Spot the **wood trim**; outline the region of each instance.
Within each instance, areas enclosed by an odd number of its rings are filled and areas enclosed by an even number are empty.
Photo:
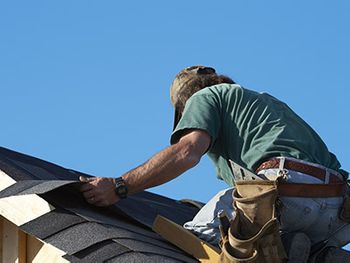
[[[2,250],[3,252],[3,224],[4,220],[3,217],[0,216],[0,262],[2,262],[3,255]]]
[[[66,253],[49,244],[43,242],[30,235],[27,235],[27,262],[38,263],[54,262],[59,263],[65,263],[70,262],[65,259],[62,257]]]
[[[2,253],[1,252],[0,263],[45,263],[50,262],[65,263],[70,262],[65,259],[61,256],[65,256],[65,252],[49,244],[45,243],[31,235],[25,233],[19,229],[16,225],[0,216],[0,220],[2,227],[0,230],[1,235],[0,238],[0,245]]]
[[[15,263],[19,262],[18,259],[18,248],[19,250],[18,241],[19,241],[18,236],[18,229],[16,225],[7,220],[3,220],[3,226],[1,240],[2,238],[2,255],[1,262],[6,263]]]
[[[18,257],[19,263],[26,263],[27,261],[27,234],[19,229],[18,230]]]
[[[53,210],[55,208],[40,197],[34,194],[31,195],[13,196],[0,199],[0,215],[1,215],[18,226],[28,222],[36,218]],[[17,182],[0,170],[0,190],[4,189],[9,186]]]
[[[184,251],[190,254],[203,263],[215,262],[219,262],[220,253],[220,249],[213,246],[200,239],[193,234],[189,231],[185,229],[181,226],[164,217],[158,215],[154,221],[153,230],[159,234],[164,238]]]
[[[0,171],[0,191],[6,188],[15,183],[17,182],[1,170]]]
[[[63,263],[70,262],[61,257],[66,253],[57,248],[21,231],[18,227],[19,226],[32,220],[55,209],[53,206],[37,195],[33,194],[31,195],[13,196],[0,199],[0,263],[21,263],[32,262],[41,263],[54,262]],[[0,191],[17,182],[2,171],[0,169]]]
[[[36,218],[53,210],[55,208],[52,206],[43,199],[36,195],[25,195],[21,196],[13,196],[5,198],[0,199],[0,215],[1,215],[18,226],[28,222]]]

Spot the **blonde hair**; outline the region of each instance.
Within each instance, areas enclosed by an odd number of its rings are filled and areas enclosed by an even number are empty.
[[[201,66],[194,66],[185,69],[176,75],[176,77],[172,84],[171,89],[171,100],[173,105],[180,114],[183,112],[186,102],[192,95],[203,88],[223,83],[235,84],[235,82],[230,78],[224,75],[217,75],[215,69],[209,67]]]

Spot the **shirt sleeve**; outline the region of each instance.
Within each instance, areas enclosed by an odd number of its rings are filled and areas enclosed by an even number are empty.
[[[199,92],[190,97],[186,104],[184,111],[180,120],[171,136],[171,144],[177,143],[181,137],[184,131],[190,129],[198,129],[206,131],[211,137],[211,147],[217,139],[219,132],[221,123],[220,118],[220,109],[219,105],[220,103],[217,97],[213,95],[207,93],[203,94]]]

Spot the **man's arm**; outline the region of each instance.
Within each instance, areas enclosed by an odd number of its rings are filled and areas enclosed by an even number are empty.
[[[180,140],[175,144],[168,147],[157,154],[140,166],[128,172],[122,176],[128,188],[130,194],[136,193],[148,188],[163,184],[175,178],[187,170],[195,166],[200,160],[202,156],[209,148],[211,140],[210,136],[207,132],[200,130],[190,130],[182,136]],[[113,178],[96,177],[85,180],[82,180],[88,182],[82,186],[81,190],[87,202],[99,206],[107,206],[116,203],[119,199],[115,192],[115,179]]]

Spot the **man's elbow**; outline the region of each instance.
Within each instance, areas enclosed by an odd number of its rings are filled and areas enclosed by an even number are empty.
[[[180,149],[181,154],[180,155],[182,160],[184,164],[188,169],[193,167],[199,163],[202,156],[207,150],[210,144],[210,140],[211,140],[210,136],[207,132],[200,130],[192,130],[185,135],[181,138],[177,145]]]
[[[200,162],[202,155],[198,153],[198,152],[194,150],[192,145],[188,145],[188,146],[182,149],[181,160],[181,161],[183,164],[187,169],[191,168],[195,166]]]
[[[192,155],[187,157],[188,166],[191,168],[195,166],[200,162],[201,158],[201,156],[196,155]]]

